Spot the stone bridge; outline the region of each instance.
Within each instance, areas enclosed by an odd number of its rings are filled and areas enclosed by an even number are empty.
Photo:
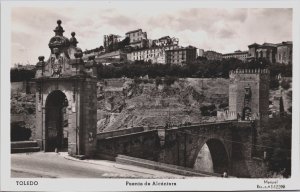
[[[119,154],[156,161],[164,163],[176,165],[191,168],[195,167],[198,162],[196,160],[199,153],[204,144],[208,146],[211,156],[213,164],[213,169],[215,173],[220,173],[227,171],[229,174],[241,177],[250,177],[248,163],[251,159],[254,148],[252,147],[255,140],[256,130],[256,122],[244,121],[223,121],[225,122],[206,123],[167,129],[155,129],[149,130],[141,128],[134,128],[110,132],[101,133],[97,135],[96,153],[98,158],[113,159]]]

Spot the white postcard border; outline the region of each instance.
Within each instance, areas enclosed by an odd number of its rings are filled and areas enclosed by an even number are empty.
[[[50,6],[52,7],[61,6],[127,6],[130,4],[133,6],[141,3],[145,6],[150,6],[154,4],[160,4],[160,6],[166,6],[170,4],[170,1],[155,1],[151,2],[147,1],[105,1],[97,2],[93,1],[89,2],[51,1],[44,2],[28,1],[16,1],[12,2],[1,2],[1,191],[97,191],[168,191],[203,190],[207,191],[214,190],[220,190],[224,191],[235,190],[257,190],[257,184],[263,184],[264,179],[233,179],[229,178],[225,179],[221,178],[179,179],[83,179],[42,179],[38,178],[30,179],[10,178],[11,167],[10,152],[10,76],[9,74],[11,63],[11,53],[10,8],[17,6]],[[276,179],[278,178],[267,179],[270,181],[278,181],[278,183],[286,186],[285,190],[293,190],[300,189],[300,157],[299,149],[300,102],[300,81],[298,73],[300,72],[300,61],[299,57],[300,49],[299,45],[300,41],[300,32],[299,28],[300,20],[300,1],[185,1],[181,1],[172,1],[173,6],[188,7],[214,7],[223,8],[227,7],[234,8],[293,8],[293,67],[293,113],[292,146],[292,177],[288,179]],[[126,181],[140,182],[165,181],[176,182],[176,186],[126,186]],[[20,180],[29,181],[38,181],[38,186],[17,186],[15,182]]]

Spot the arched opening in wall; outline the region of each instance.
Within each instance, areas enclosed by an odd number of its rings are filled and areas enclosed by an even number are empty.
[[[57,90],[52,92],[48,95],[48,96],[46,100],[45,117],[45,151],[48,152],[52,152],[56,150],[61,151],[67,151],[68,145],[68,115],[66,110],[68,105],[68,101],[65,95],[62,91]]]
[[[242,120],[250,120],[251,116],[251,108],[247,107],[246,107],[243,109]]]
[[[228,155],[225,148],[224,144],[219,140],[215,139],[210,139],[204,144],[198,153],[194,164],[194,169],[197,170],[214,173],[223,173],[226,171],[228,174],[229,164]]]

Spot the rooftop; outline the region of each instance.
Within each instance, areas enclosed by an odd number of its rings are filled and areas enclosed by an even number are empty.
[[[160,38],[159,39],[159,40],[168,39],[170,39],[170,36],[164,36]]]
[[[166,46],[160,46],[148,48],[143,48],[136,50],[132,51],[131,53],[135,52],[144,51],[150,50],[161,49],[171,47],[175,47],[182,48],[177,45],[168,45]]]
[[[259,44],[255,43],[248,45],[249,48],[257,46],[261,46]]]
[[[277,47],[277,45],[273,43],[268,43],[266,42],[264,43],[260,46],[271,47]]]
[[[293,42],[291,41],[284,41],[282,42],[277,44],[277,46],[291,45],[293,45]]]
[[[283,42],[275,44],[276,43],[272,43],[264,42],[262,45],[255,43],[248,45],[249,48],[254,47],[273,47],[273,48],[284,45],[292,45],[292,41],[283,41]]]
[[[166,50],[166,52],[177,51],[184,50],[188,50],[197,49],[197,48],[192,46],[189,46],[185,47],[180,47],[176,49],[168,50]]]
[[[248,51],[236,51],[232,53],[226,53],[222,55],[239,55],[248,54]]]
[[[204,52],[207,53],[212,53],[221,54],[221,53],[211,50],[207,50],[207,51]]]
[[[124,34],[136,33],[134,32],[142,31],[142,29],[135,29],[137,30],[133,30],[126,33]]]

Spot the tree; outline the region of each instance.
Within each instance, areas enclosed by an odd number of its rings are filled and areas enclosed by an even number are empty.
[[[127,37],[126,38],[119,42],[118,41],[117,49],[121,49],[121,50],[125,48],[125,46],[130,44],[130,39],[131,38]]]
[[[244,62],[238,59],[230,58],[231,59],[215,60],[204,60],[198,59],[194,61],[182,66],[178,65],[162,64],[153,63],[149,61],[135,61],[130,63],[126,61],[119,62],[109,67],[104,67],[101,72],[103,78],[110,78],[114,77],[116,78],[124,76],[132,78],[136,76],[143,76],[148,74],[150,78],[171,76],[174,77],[185,78],[189,77],[204,78],[213,78],[218,77],[225,78],[229,78],[229,72],[238,68],[243,69],[269,68],[271,72],[271,76],[270,89],[278,89],[279,83],[277,78],[276,80],[276,74],[283,70],[282,74],[289,75],[291,71],[290,66],[286,65],[270,65],[268,60],[262,59],[255,60],[248,62]],[[114,74],[111,72],[116,72],[119,74]]]
[[[169,86],[173,84],[174,82],[178,80],[178,78],[176,77],[171,76],[167,76],[166,78],[165,76],[164,83]]]
[[[270,89],[275,90],[279,88],[279,80],[273,77],[271,77],[270,82]]]
[[[31,70],[23,69],[11,69],[10,73],[11,75],[11,82],[15,82],[28,81],[34,78],[35,76],[36,69],[35,71],[35,69]]]
[[[204,116],[216,116],[216,106],[213,104],[209,105],[205,105],[201,107],[200,108],[201,114]]]
[[[284,79],[284,80],[281,81],[281,87],[286,90],[288,90],[290,87],[290,81]]]
[[[267,160],[269,164],[269,171],[279,173],[286,177],[290,176],[291,172],[291,137],[292,119],[292,115],[286,115],[279,118],[274,118],[269,120],[268,127],[261,134],[261,138],[262,146],[266,146],[259,149],[267,152]]]
[[[224,102],[225,103],[221,103],[219,106],[219,109],[223,109],[228,107],[228,102]]]
[[[162,79],[160,77],[156,77],[155,80],[155,81],[156,86],[160,86],[158,85],[162,84]]]
[[[99,50],[101,53],[104,49],[105,48],[101,45],[99,48]]]

